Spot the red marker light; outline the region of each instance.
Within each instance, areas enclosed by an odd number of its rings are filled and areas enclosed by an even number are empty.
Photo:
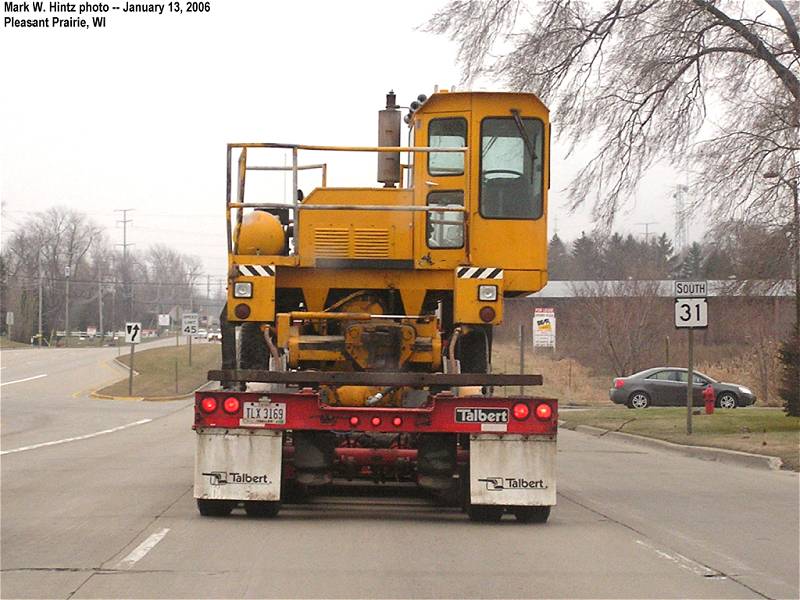
[[[545,403],[542,403],[536,406],[536,415],[538,419],[543,420],[547,420],[551,418],[552,414],[552,409],[550,405]]]
[[[392,422],[395,427],[400,427],[402,424],[402,418],[398,416],[397,416],[393,418]]]
[[[349,420],[350,425],[354,427],[358,425],[360,420],[359,421],[359,417],[355,416],[351,416]]]
[[[206,413],[210,413],[214,412],[217,408],[218,404],[216,398],[212,397],[207,397],[202,399],[200,405],[202,411]]]
[[[518,403],[513,406],[512,410],[514,418],[518,420],[522,420],[527,419],[530,413],[529,406],[524,403]]]
[[[381,418],[377,416],[373,417],[372,417],[371,421],[372,425],[377,427],[378,426],[381,424]]]
[[[481,308],[479,312],[479,316],[481,320],[487,323],[493,321],[496,315],[495,309],[489,306],[484,306],[486,307]]]
[[[229,397],[224,400],[223,405],[224,411],[230,414],[238,413],[240,406],[240,401],[235,397]]]

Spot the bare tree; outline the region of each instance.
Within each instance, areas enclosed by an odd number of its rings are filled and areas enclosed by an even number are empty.
[[[643,172],[660,160],[694,170],[693,194],[718,215],[785,220],[791,215],[789,195],[763,177],[768,171],[795,182],[800,174],[798,161],[800,113],[800,40],[797,29],[798,2],[767,0],[762,4],[743,0],[607,0],[603,2],[548,0],[532,5],[522,0],[453,0],[431,18],[427,30],[448,35],[459,43],[459,57],[467,81],[486,75],[500,79],[513,89],[536,92],[554,109],[556,129],[573,149],[593,142],[598,149],[568,188],[572,208],[592,198],[595,216],[608,226],[625,200],[636,187]]]
[[[653,364],[657,356],[657,345],[653,343],[658,324],[666,321],[664,311],[666,304],[659,296],[659,281],[632,280],[627,282],[597,282],[571,285],[573,294],[583,300],[579,318],[584,339],[591,340],[591,352],[599,352],[606,365],[618,376],[628,375]]]

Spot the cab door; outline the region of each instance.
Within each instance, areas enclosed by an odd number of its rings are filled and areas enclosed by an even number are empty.
[[[473,167],[472,183],[476,200],[471,210],[469,253],[474,265],[510,269],[547,271],[546,189],[548,134],[545,120],[521,104],[520,109],[487,99],[473,105],[473,130],[470,135]]]
[[[417,212],[415,218],[415,263],[417,268],[440,269],[452,269],[467,262],[467,216],[469,209],[469,183],[467,159],[464,153],[456,152],[417,153],[414,170],[415,203],[419,205],[455,209],[451,211]],[[443,112],[418,115],[415,122],[416,144],[422,146],[458,148],[467,146],[469,136],[470,112]]]

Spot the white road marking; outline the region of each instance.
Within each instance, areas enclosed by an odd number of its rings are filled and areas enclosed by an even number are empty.
[[[22,382],[33,380],[49,376],[46,374],[41,374],[39,375],[38,375],[22,379],[6,382],[0,383],[0,387],[2,386],[9,385]]]
[[[147,423],[153,420],[148,418],[113,428],[96,432],[90,434],[41,443],[33,445],[7,450],[0,451],[0,455],[2,455],[30,450],[48,446],[58,445],[65,443],[87,439],[111,433]]]
[[[690,571],[697,575],[709,578],[725,578],[722,574],[701,564],[678,553],[671,554],[659,549],[652,545],[637,539],[636,543],[653,551],[660,557],[670,561],[682,568]]]
[[[134,564],[140,560],[162,540],[170,530],[168,527],[151,535],[138,546],[127,556],[118,563],[115,568],[118,569],[128,569],[132,568]]]

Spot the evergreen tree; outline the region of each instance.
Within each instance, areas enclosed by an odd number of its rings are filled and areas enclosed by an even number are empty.
[[[564,280],[569,278],[570,274],[570,257],[565,245],[556,233],[555,233],[548,246],[548,278],[551,280]]]
[[[676,270],[677,258],[674,254],[674,248],[672,242],[666,233],[662,233],[653,244],[653,255],[655,276],[659,278],[668,278],[672,276]]]
[[[623,237],[618,233],[614,233],[603,245],[602,258],[602,278],[608,280],[621,280],[626,278],[630,269],[629,268],[630,258],[626,252],[625,241]]]
[[[580,237],[573,244],[571,256],[574,269],[572,274],[573,279],[582,280],[587,280],[596,279],[601,269],[600,255],[595,240],[591,237],[582,232]]]
[[[703,274],[703,260],[702,249],[699,243],[695,242],[690,246],[686,256],[683,260],[680,269],[680,276],[687,279],[700,279]]]

